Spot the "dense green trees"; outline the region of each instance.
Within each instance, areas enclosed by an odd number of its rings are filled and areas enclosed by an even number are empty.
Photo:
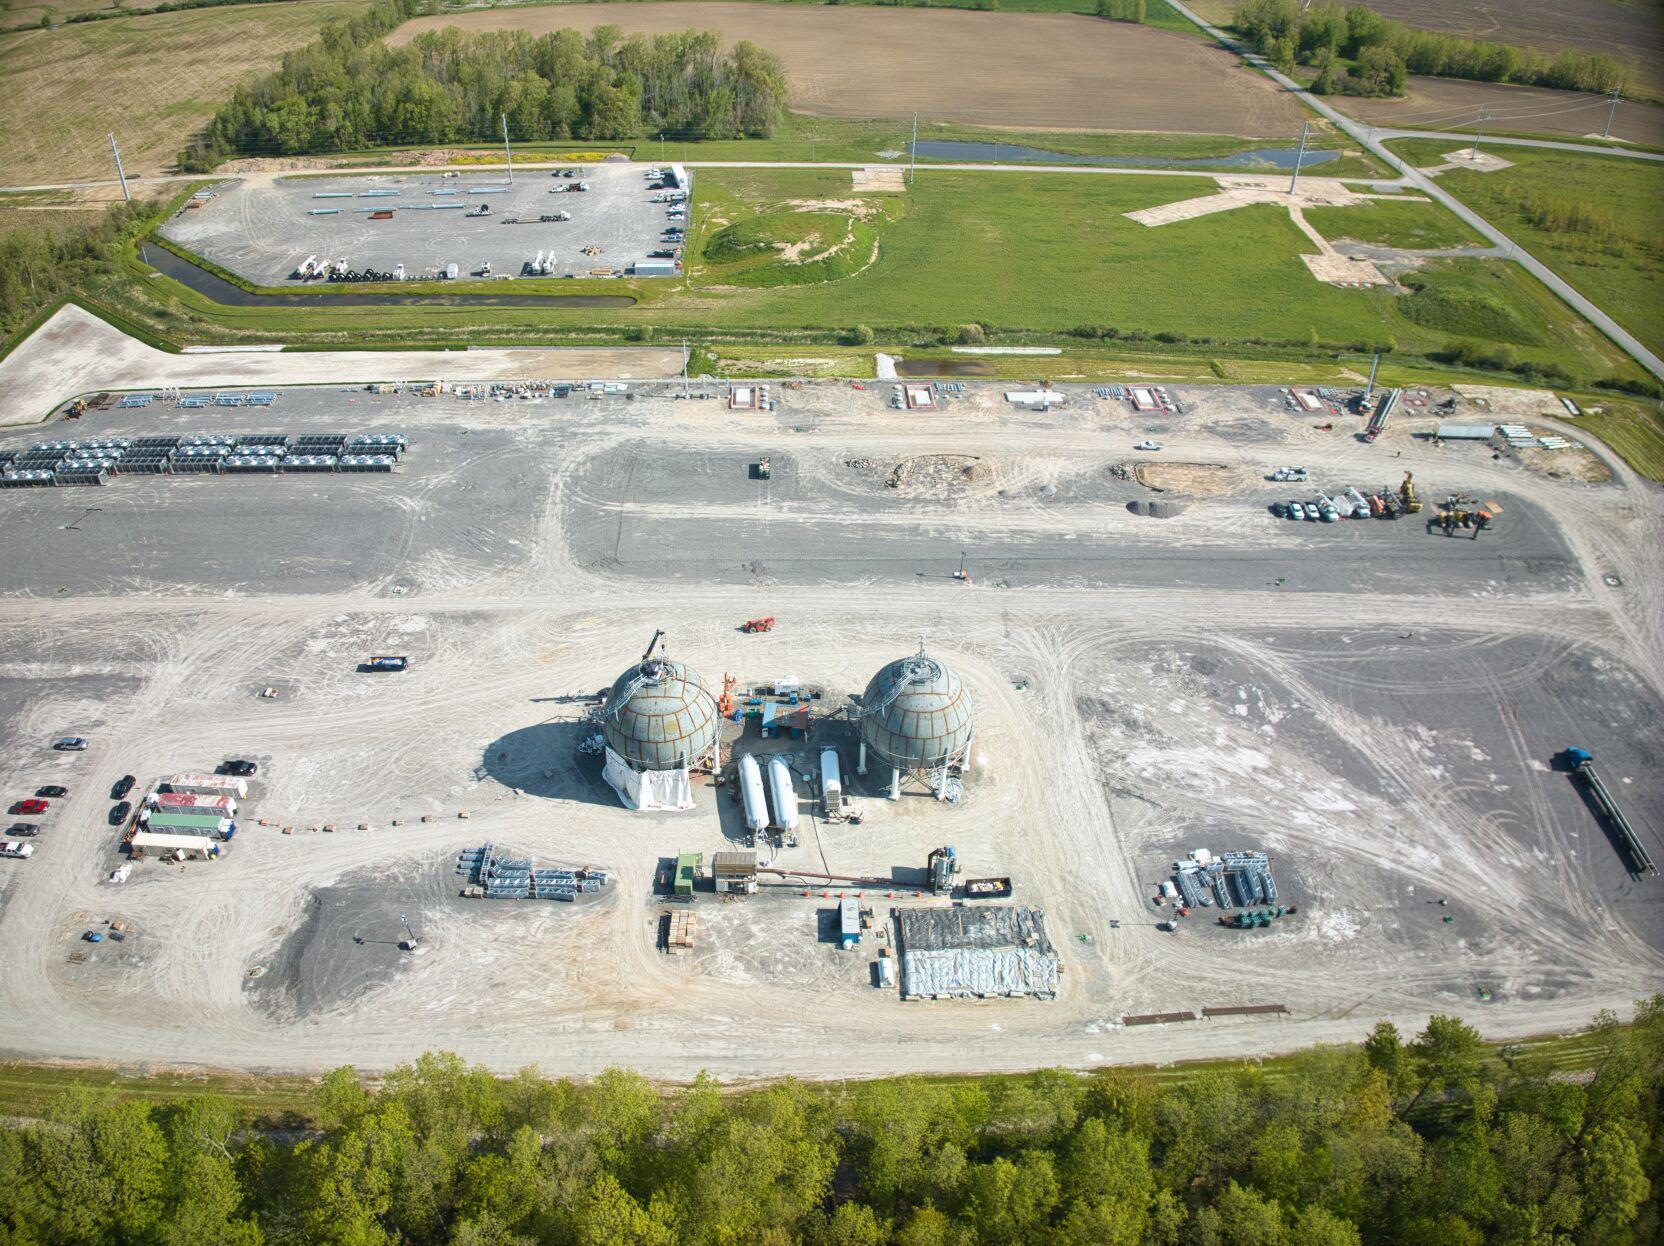
[[[1303,9],[1298,0],[1244,0],[1236,6],[1233,23],[1255,49],[1285,69],[1298,62],[1320,70],[1314,91],[1371,95],[1399,94],[1407,73],[1502,82],[1523,83],[1577,91],[1604,92],[1622,87],[1626,72],[1623,64],[1611,56],[1567,51],[1551,56],[1534,50],[1442,33],[1413,29],[1385,18],[1362,4],[1346,7],[1329,1]],[[1348,74],[1340,62],[1351,62],[1356,68]]]
[[[684,137],[728,138],[770,135],[783,107],[787,83],[776,57],[745,40],[724,53],[715,34],[693,31],[625,38],[616,26],[597,26],[586,38],[568,29],[535,38],[519,31],[468,36],[452,28],[424,34],[395,50],[380,39],[418,9],[416,0],[381,0],[359,15],[326,28],[312,44],[285,57],[280,69],[235,93],[181,158],[181,166],[198,172],[233,154],[291,154],[339,151],[378,145],[498,141],[504,118],[516,140],[616,140],[667,132]]]
[[[209,1094],[158,1107],[78,1090],[60,1099],[43,1122],[0,1130],[0,1246],[69,1243],[432,1246],[889,1246],[1429,1246],[1639,1246],[1659,1240],[1664,1146],[1664,995],[1640,1004],[1632,1027],[1603,1014],[1584,1043],[1587,1066],[1572,1076],[1512,1051],[1490,1052],[1466,1023],[1439,1016],[1409,1042],[1383,1022],[1361,1047],[1313,1049],[1269,1071],[1219,1069],[1168,1084],[1114,1069],[1082,1077],[1052,1069],[1015,1077],[947,1081],[907,1078],[824,1090],[790,1082],[730,1095],[706,1077],[666,1095],[636,1075],[614,1069],[584,1087],[525,1073],[502,1081],[449,1055],[426,1055],[370,1092],[345,1068],[319,1083],[303,1137],[241,1128],[224,1100]]]
[[[86,221],[57,228],[21,228],[0,234],[0,350],[10,346],[16,333],[40,311],[72,291],[99,268],[118,262],[124,232],[155,213],[156,203],[120,203]]]

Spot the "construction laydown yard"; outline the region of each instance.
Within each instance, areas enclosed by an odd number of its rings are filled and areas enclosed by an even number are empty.
[[[1267,388],[1037,391],[915,381],[893,406],[889,385],[611,381],[591,387],[283,387],[271,378],[316,359],[340,377],[345,355],[248,358],[263,391],[107,396],[73,420],[0,433],[0,455],[45,442],[230,437],[301,447],[333,433],[403,441],[393,471],[138,472],[90,487],[0,489],[0,692],[0,765],[18,797],[61,783],[31,859],[0,862],[0,1049],[19,1056],[258,1068],[382,1067],[437,1047],[494,1065],[580,1074],[623,1063],[653,1075],[822,1076],[1094,1064],[1257,1053],[1361,1036],[1375,1019],[1460,1013],[1497,1037],[1573,1026],[1654,988],[1664,970],[1664,891],[1629,866],[1553,756],[1585,746],[1657,855],[1664,812],[1664,632],[1657,561],[1664,501],[1608,454],[1584,449],[1554,395],[1527,395],[1520,418],[1564,449],[1431,441],[1445,393],[1403,394],[1377,440],[1332,397]],[[717,896],[693,881],[698,859],[747,847],[737,799],[696,779],[687,813],[633,813],[604,781],[585,712],[654,633],[710,684],[815,691],[773,739],[744,738],[807,773],[823,744],[838,748],[859,822],[804,804],[756,895]],[[869,677],[921,640],[961,679],[976,721],[956,805],[856,774],[851,715]],[[233,756],[258,762],[234,835],[211,861],[139,860],[114,884],[121,833],[106,816],[111,781],[207,770]],[[981,928],[1025,960],[1038,999],[905,999],[873,983],[901,925],[931,965]],[[1267,853],[1287,915],[1249,931],[1151,904],[1176,862],[1200,848]],[[606,883],[574,905],[462,895],[482,846],[537,869],[605,871]],[[1408,470],[1429,510],[1397,521],[1291,522],[1270,505],[1351,484],[1392,494]],[[1019,918],[913,919],[891,911],[955,912],[921,881],[930,850],[950,843],[967,879],[1011,880]],[[1473,495],[1500,516],[1481,532],[1423,522],[1446,495]],[[365,358],[363,381],[446,368],[438,356]],[[1502,391],[1457,400],[1463,421],[1514,419]],[[92,375],[71,334],[55,338],[61,375]],[[88,945],[83,931],[114,919],[127,937]],[[399,655],[406,669],[366,674],[371,655]],[[1265,479],[1298,462],[1310,483]],[[50,749],[69,734],[91,741],[83,753]]]
[[[790,86],[788,107],[811,116],[920,118],[1018,129],[1147,131],[1277,137],[1298,133],[1302,117],[1300,105],[1221,48],[1185,35],[1077,14],[987,12],[727,3],[616,3],[497,9],[414,19],[389,37],[397,45],[429,30],[452,26],[465,32],[519,30],[535,34],[612,24],[628,34],[696,30],[718,32],[725,45],[748,39],[780,57]]]

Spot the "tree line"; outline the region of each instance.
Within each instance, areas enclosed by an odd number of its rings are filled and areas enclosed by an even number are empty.
[[[89,278],[120,261],[129,228],[150,219],[159,208],[158,202],[118,203],[85,219],[52,227],[20,228],[0,234],[0,351],[12,346],[15,335],[46,307],[77,290]]]
[[[686,137],[733,138],[770,135],[783,111],[787,81],[776,57],[745,40],[724,52],[717,34],[691,31],[625,38],[616,26],[598,26],[586,37],[567,29],[535,37],[520,31],[466,35],[452,28],[423,34],[400,48],[390,48],[381,39],[419,9],[421,0],[380,0],[364,12],[326,27],[313,43],[285,57],[279,69],[236,91],[179,160],[186,171],[206,171],[229,155],[326,153],[380,145],[498,141],[504,124],[516,140],[621,140],[668,131]]]
[[[1298,0],[1244,0],[1235,8],[1233,24],[1253,48],[1285,71],[1300,63],[1318,69],[1314,92],[1389,96],[1401,92],[1407,73],[1539,86],[1576,91],[1605,92],[1622,88],[1628,71],[1622,62],[1608,55],[1567,50],[1551,56],[1537,50],[1450,34],[1414,29],[1386,18],[1364,5],[1317,4],[1303,10]]]
[[[1638,1246],[1659,1240],[1664,1156],[1664,995],[1639,1003],[1632,1026],[1603,1013],[1581,1044],[1589,1065],[1574,1077],[1519,1051],[1491,1052],[1465,1022],[1436,1016],[1412,1039],[1382,1022],[1361,1046],[1317,1048],[1266,1067],[1221,1068],[1166,1082],[1130,1071],[888,1081],[820,1088],[789,1081],[731,1095],[706,1076],[667,1094],[635,1074],[613,1069],[584,1086],[525,1072],[504,1081],[451,1055],[425,1055],[369,1090],[349,1067],[321,1079],[302,1129],[250,1128],[226,1099],[212,1092],[159,1104],[81,1088],[62,1094],[38,1122],[0,1127],[0,1246],[112,1243],[164,1246],[395,1246],[1026,1246]]]

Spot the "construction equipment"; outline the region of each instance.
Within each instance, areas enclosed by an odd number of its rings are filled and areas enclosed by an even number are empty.
[[[1589,801],[1613,831],[1629,857],[1634,873],[1657,876],[1658,870],[1636,832],[1614,800],[1594,767],[1592,753],[1580,747],[1567,747],[1557,759],[1581,783]]]
[[[771,480],[771,464],[769,459],[765,457],[759,460],[753,467],[753,478],[760,480]]]
[[[1399,490],[1399,496],[1402,502],[1405,512],[1412,514],[1420,513],[1424,507],[1417,497],[1413,482],[1413,472],[1407,470]]]
[[[733,691],[737,684],[736,678],[730,674],[725,673],[723,677],[723,689],[719,701],[719,712],[723,718],[730,718],[734,711],[734,702]]]
[[[651,657],[654,651],[659,645],[665,634],[664,629],[656,629],[654,634],[640,660],[642,663],[646,663]]]
[[[744,622],[741,627],[742,632],[749,634],[762,633],[772,631],[776,621],[774,615],[758,618],[750,619]]]
[[[960,868],[953,846],[945,846],[932,850],[927,859],[927,872],[929,876],[931,891],[936,895],[950,894],[953,886],[953,878]]]
[[[1373,443],[1386,426],[1389,417],[1399,398],[1401,391],[1395,389],[1389,391],[1371,416],[1364,433],[1364,441]]]

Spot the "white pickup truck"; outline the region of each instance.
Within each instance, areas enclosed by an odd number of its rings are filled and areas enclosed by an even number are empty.
[[[0,857],[5,857],[21,859],[26,859],[34,854],[35,845],[10,840],[0,842]]]

